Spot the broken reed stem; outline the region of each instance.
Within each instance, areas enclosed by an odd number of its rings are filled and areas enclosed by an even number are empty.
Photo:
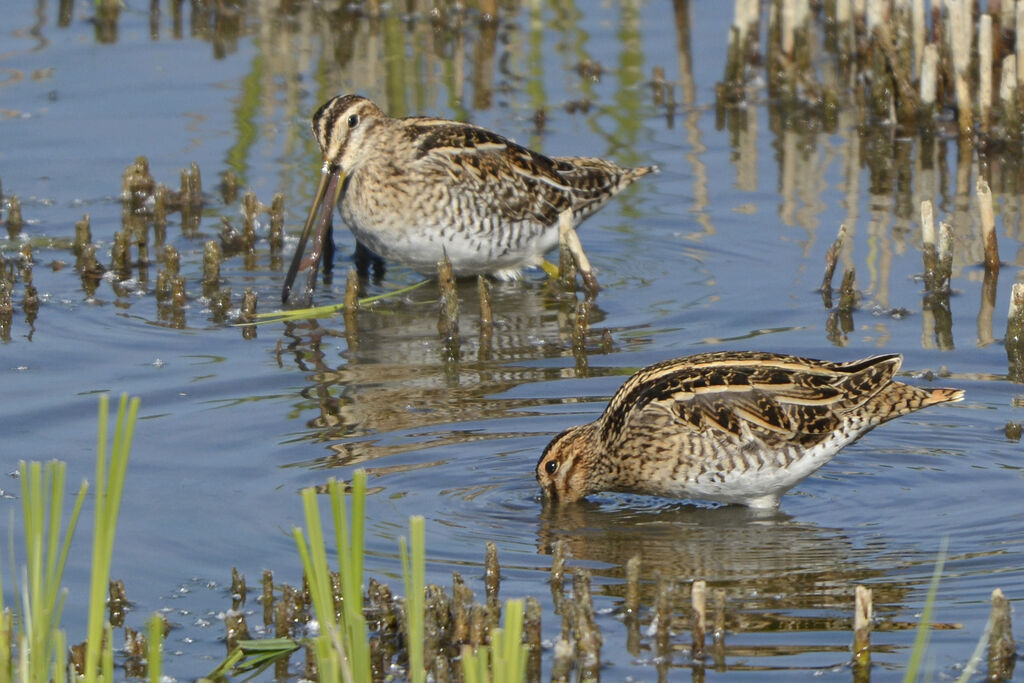
[[[253,253],[255,248],[256,234],[256,224],[260,206],[258,199],[253,191],[249,190],[243,197],[242,205],[243,221],[243,243],[246,253]]]
[[[542,606],[536,598],[528,597],[525,603],[524,626],[524,641],[529,649],[526,671],[528,676],[527,680],[540,680],[542,652]]]
[[[22,200],[16,195],[11,195],[7,208],[7,236],[12,240],[17,237],[22,230],[22,226],[25,224],[25,220],[22,216]]]
[[[269,212],[270,216],[269,234],[268,238],[271,256],[279,255],[283,247],[284,233],[284,195],[281,193],[276,193],[273,198]]]
[[[992,18],[990,14],[983,14],[979,17],[978,30],[978,59],[979,63],[978,99],[980,121],[979,125],[981,133],[987,133],[989,129],[992,100],[992,76],[993,72],[992,63],[993,56],[992,39],[992,33],[993,29]]]
[[[490,299],[491,285],[487,277],[483,275],[479,275],[477,279],[477,284],[479,299],[481,335],[486,330],[490,330],[493,325],[493,313]]]
[[[999,88],[999,93],[1001,112],[1002,132],[1011,139],[1019,139],[1019,113],[1017,105],[1017,68],[1015,55],[1010,54],[1005,56],[1002,62],[1002,73]]]
[[[871,624],[873,611],[872,598],[872,591],[859,584],[855,590],[854,631],[853,650],[853,663],[855,668],[866,672],[871,666],[870,640]]]
[[[1016,656],[1015,644],[1012,633],[1012,627],[1009,603],[1001,589],[996,588],[991,595],[992,604],[990,620],[991,628],[989,639],[988,666],[988,680],[993,681],[1012,680],[1015,666]]]
[[[491,305],[491,283],[485,275],[479,275],[477,281],[480,312],[479,322],[478,361],[488,361],[491,356],[493,332],[493,313]]]
[[[918,94],[913,88],[913,75],[909,66],[901,56],[894,43],[888,27],[885,23],[880,23],[874,27],[875,44],[880,48],[885,57],[886,63],[897,91],[896,101],[899,106],[899,120],[903,123],[908,125],[916,123],[917,114],[921,108]]]
[[[589,327],[589,315],[591,308],[591,303],[585,300],[578,303],[572,332],[573,346],[574,351],[580,352],[586,349],[586,339]]]
[[[485,545],[485,593],[488,606],[500,608],[498,601],[499,597],[500,579],[500,569],[496,544],[492,541],[487,541]]]
[[[938,49],[935,44],[929,44],[924,47],[920,73],[920,99],[921,103],[918,118],[922,125],[929,128],[934,126],[934,118],[936,106],[936,98],[938,74],[938,62],[939,58]]]
[[[641,559],[639,555],[634,555],[628,561],[626,565],[626,591],[624,605],[624,609],[626,618],[636,619],[638,614],[639,604],[639,579],[640,575]]]
[[[969,7],[959,0],[955,0],[948,5],[949,19],[948,25],[951,35],[951,53],[953,62],[954,84],[958,109],[958,122],[960,134],[965,137],[972,135],[974,127],[972,101],[968,80],[973,24],[969,16]]]
[[[168,189],[164,184],[158,183],[154,190],[153,224],[155,235],[155,241],[158,246],[162,244],[164,239],[167,222]]]
[[[716,667],[724,667],[725,663],[725,646],[726,624],[725,610],[726,606],[726,593],[724,589],[720,588],[716,588],[713,592],[714,618],[714,624],[712,636],[713,646],[713,655]]]
[[[350,350],[358,346],[358,323],[357,319],[359,284],[358,274],[356,268],[350,267],[347,274],[344,299],[343,314],[346,342]]]
[[[655,601],[655,653],[660,657],[667,658],[671,655],[670,632],[670,625],[672,613],[672,600],[674,592],[674,583],[671,579],[659,576],[657,582]]]
[[[702,659],[705,655],[706,609],[706,596],[707,588],[705,580],[696,580],[693,584],[691,591],[692,621],[692,640],[691,657],[695,662]]]
[[[941,221],[939,228],[939,238],[937,247],[935,291],[948,291],[950,285],[953,259],[952,253],[953,243],[953,230],[951,225]]]
[[[175,279],[179,277],[180,265],[180,256],[174,245],[166,244],[163,249],[161,261],[163,265],[158,272],[155,289],[156,298],[158,302],[166,302],[171,301],[174,297],[174,289]]]
[[[453,571],[452,620],[452,641],[459,644],[470,642],[471,610],[473,603],[473,592],[466,584],[459,571]]]
[[[208,240],[204,246],[203,255],[203,277],[202,282],[204,287],[208,290],[212,290],[217,288],[220,282],[220,271],[223,254],[220,246],[216,240]]]
[[[442,339],[446,341],[455,341],[458,337],[459,315],[459,306],[451,262],[446,254],[438,263],[438,273],[440,300],[440,311],[438,323],[438,331]]]
[[[926,290],[934,290],[934,286],[937,257],[933,206],[931,200],[924,200],[921,204],[922,254],[924,272],[923,278]]]
[[[1004,344],[1008,358],[1009,370],[1008,374],[1011,381],[1019,383],[1024,382],[1024,283],[1014,283],[1012,287]]]
[[[238,571],[236,567],[232,567],[232,577],[230,589],[232,596],[233,604],[236,600],[238,604],[234,608],[245,604],[248,591],[244,574]]]
[[[600,650],[602,643],[602,637],[596,623],[590,586],[591,577],[589,571],[579,568],[573,575],[573,614],[578,653],[577,662],[579,676],[583,680],[598,680],[600,669]]]
[[[567,546],[565,540],[559,539],[554,545],[552,549],[552,566],[551,570],[550,583],[562,586],[564,582],[564,574]]]
[[[826,264],[821,289],[824,304],[826,308],[831,308],[832,304],[832,281],[840,252],[846,236],[846,229],[844,224],[841,223],[836,239],[829,248],[826,253]]]
[[[77,256],[80,256],[87,245],[89,245],[92,241],[90,221],[90,217],[87,212],[80,221],[76,222],[75,227],[75,233],[72,252]]]
[[[262,571],[261,584],[261,593],[260,600],[263,610],[263,622],[266,627],[273,623],[274,611],[273,574],[271,570],[266,569]]]
[[[235,202],[237,198],[238,186],[239,180],[232,171],[229,169],[222,173],[221,179],[220,190],[223,202],[227,205]]]
[[[980,177],[977,182],[977,193],[978,197],[985,258],[985,266],[986,270],[998,271],[1000,265],[999,260],[997,236],[996,237],[993,199],[989,184]]]
[[[855,268],[850,268],[844,272],[843,278],[840,288],[840,298],[837,309],[841,312],[851,312],[855,309],[857,298],[855,286]]]
[[[130,259],[130,236],[127,230],[122,230],[114,233],[111,249],[111,269],[117,274],[120,279],[126,279],[131,276]]]
[[[247,287],[244,292],[240,318],[242,322],[250,323],[255,320],[257,304],[257,296],[255,292],[251,287]],[[241,329],[243,338],[249,340],[255,338],[257,334],[256,325],[247,325]]]
[[[555,643],[553,650],[553,658],[551,672],[551,679],[552,683],[569,683],[575,657],[575,649],[572,642],[567,638],[564,632]]]

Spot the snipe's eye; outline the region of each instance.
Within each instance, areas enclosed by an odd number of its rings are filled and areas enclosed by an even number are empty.
[[[554,475],[558,468],[558,461],[550,460],[545,464],[544,469],[548,475]]]
[[[348,125],[350,129],[356,127],[359,122],[359,116],[355,114],[351,114],[348,119]]]

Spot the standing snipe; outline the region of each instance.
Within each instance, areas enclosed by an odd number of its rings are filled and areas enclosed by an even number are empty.
[[[600,491],[619,491],[765,507],[776,507],[782,494],[831,460],[840,449],[881,423],[934,404],[962,400],[963,391],[952,389],[920,389],[892,379],[903,359],[895,354],[839,363],[759,352],[718,352],[670,360],[639,370],[617,391],[599,420],[561,432],[546,448],[537,465],[536,477],[547,496],[569,502]]]
[[[331,214],[340,197],[340,214],[359,242],[385,259],[396,261],[422,272],[436,272],[437,262],[447,253],[456,275],[489,274],[504,280],[515,276],[524,268],[536,265],[564,238],[585,278],[593,278],[573,229],[635,179],[658,169],[651,167],[628,169],[602,159],[581,157],[546,157],[476,125],[429,117],[391,118],[372,102],[355,94],[331,98],[314,113],[311,126],[323,153],[322,176],[282,291],[286,303],[298,270],[308,270],[307,297],[312,291],[322,253],[332,253]],[[315,221],[317,226],[311,253],[304,261],[302,257]]]

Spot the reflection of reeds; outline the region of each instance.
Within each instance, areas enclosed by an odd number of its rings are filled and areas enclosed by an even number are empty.
[[[828,73],[834,70],[844,82],[856,81],[867,85],[849,90],[860,109],[879,119],[895,118],[895,122],[909,130],[934,125],[935,108],[956,107],[958,128],[961,135],[1018,135],[1010,126],[1016,119],[1017,104],[1010,95],[1016,85],[1006,78],[1021,69],[1006,69],[1015,42],[1020,43],[1011,10],[1003,12],[998,4],[981,13],[962,0],[944,3],[932,12],[931,34],[927,32],[923,0],[906,3],[825,3],[821,12],[811,12],[808,0],[785,0],[776,4],[767,29],[765,57],[757,53],[761,19],[753,3],[737,3],[724,77],[718,92],[733,102],[743,100],[757,65],[765,65],[769,93],[785,102],[822,106],[836,95]],[[993,108],[994,83],[999,83],[1002,106]],[[1017,45],[1016,67],[1020,67],[1021,51]],[[972,52],[979,57],[972,63]]]
[[[952,317],[948,300],[953,276],[980,281],[982,290],[978,316],[978,344],[992,344],[992,317],[999,265],[996,235],[1001,213],[1005,235],[1018,239],[1020,170],[1024,166],[1019,148],[1024,54],[1024,9],[994,3],[983,10],[962,0],[941,4],[928,13],[924,2],[890,3],[826,3],[812,12],[805,0],[781,0],[773,5],[770,21],[748,2],[736,2],[728,56],[717,91],[719,125],[730,129],[739,187],[757,187],[748,174],[757,149],[742,137],[761,91],[768,90],[767,113],[779,153],[780,215],[785,223],[803,226],[813,238],[825,170],[819,146],[831,154],[835,144],[817,131],[839,134],[836,155],[847,160],[842,169],[848,212],[845,220],[851,240],[857,240],[863,169],[867,170],[872,211],[867,228],[870,249],[864,293],[881,311],[889,309],[892,256],[905,250],[905,237],[918,227],[916,209],[922,200],[942,197],[947,228],[937,229],[931,241],[923,220],[926,295],[922,299],[925,347],[953,349]],[[842,342],[839,320],[830,327],[829,338]],[[846,249],[841,257],[849,270],[854,249]],[[951,124],[945,115],[952,111],[957,118]]]

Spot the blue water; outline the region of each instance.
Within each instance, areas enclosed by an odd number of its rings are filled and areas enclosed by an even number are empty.
[[[42,306],[31,325],[20,308],[21,282],[10,337],[0,347],[2,463],[5,474],[21,459],[63,459],[73,483],[93,476],[97,393],[129,393],[142,399],[112,572],[126,582],[135,628],[157,609],[179,627],[170,633],[165,670],[180,679],[205,675],[220,661],[231,566],[238,566],[254,585],[265,567],[294,586],[301,576],[290,528],[303,523],[297,490],[364,468],[370,472],[367,573],[400,588],[398,542],[412,513],[427,517],[428,581],[448,585],[458,569],[482,600],[484,541],[496,541],[503,568],[502,597],[537,596],[545,607],[544,639],[559,632],[546,582],[552,542],[567,540],[574,566],[592,569],[607,680],[657,678],[648,635],[637,653],[626,651],[626,628],[613,612],[622,603],[625,561],[642,555],[645,629],[658,575],[680,582],[676,667],[686,667],[688,583],[700,578],[727,594],[725,676],[846,676],[855,584],[876,591],[875,677],[897,676],[906,661],[941,538],[949,537],[949,554],[933,620],[960,626],[933,634],[930,665],[942,677],[964,665],[984,627],[991,590],[1000,586],[1012,602],[1024,595],[1020,444],[1004,436],[1004,424],[1024,420],[1002,343],[1009,290],[1020,262],[1019,195],[997,193],[997,225],[1003,262],[990,326],[980,319],[982,288],[974,167],[959,182],[955,142],[942,143],[937,171],[910,168],[910,189],[871,176],[854,116],[843,115],[835,132],[776,128],[763,99],[753,98],[744,144],[716,125],[714,86],[722,77],[731,8],[705,1],[688,7],[688,44],[681,49],[672,7],[656,4],[506,11],[498,28],[492,62],[475,15],[449,29],[422,15],[386,15],[380,24],[301,3],[290,13],[260,5],[240,9],[239,36],[211,35],[188,6],[177,37],[170,4],[151,27],[148,3],[127,2],[113,44],[98,43],[90,3],[75,3],[70,24],[60,27],[55,3],[9,6],[0,39],[0,167],[6,219],[9,195],[18,194],[27,224],[21,237],[0,242],[5,259],[30,240]],[[436,331],[436,292],[431,285],[358,314],[358,346],[349,347],[341,317],[295,326],[269,325],[246,341],[240,328],[214,323],[200,288],[202,248],[226,220],[240,226],[240,199],[225,205],[216,188],[229,169],[265,203],[284,192],[291,237],[304,220],[320,164],[307,117],[327,96],[357,90],[392,112],[464,117],[551,154],[586,154],[659,167],[586,223],[579,234],[604,288],[593,309],[586,355],[573,354],[573,303],[555,300],[540,273],[494,288],[494,339],[481,353],[475,283],[462,284],[461,359],[451,363]],[[908,379],[966,389],[966,401],[909,416],[872,433],[787,495],[775,516],[632,496],[602,495],[572,510],[544,510],[531,471],[553,433],[596,417],[625,376],[649,362],[713,349],[762,349],[838,359],[900,351]],[[176,189],[181,168],[198,162],[207,200],[198,234],[185,237],[172,213],[167,238],[181,253],[189,300],[180,325],[160,312],[153,291],[157,267],[118,291],[106,279],[91,298],[82,289],[67,242],[85,212],[103,263],[121,221],[120,174],[139,155],[147,155],[154,178]],[[922,308],[922,256],[917,204],[927,197],[956,228],[949,344]],[[819,292],[825,254],[842,222],[851,234],[837,273],[854,266],[862,299],[848,332],[830,336]],[[263,218],[253,266],[234,256],[221,270],[236,307],[246,286],[257,291],[260,311],[275,309],[284,272],[269,257]],[[82,639],[90,536],[82,530],[67,570],[69,640]],[[317,293],[317,304],[340,300],[352,238],[339,224],[339,279]],[[675,111],[653,103],[650,82],[657,66],[674,86]],[[371,294],[420,279],[393,265]],[[603,66],[598,82],[575,67],[585,59]],[[17,497],[19,482],[7,477],[0,488]],[[583,100],[590,109],[571,113],[567,105]],[[0,501],[20,516],[17,498]]]

